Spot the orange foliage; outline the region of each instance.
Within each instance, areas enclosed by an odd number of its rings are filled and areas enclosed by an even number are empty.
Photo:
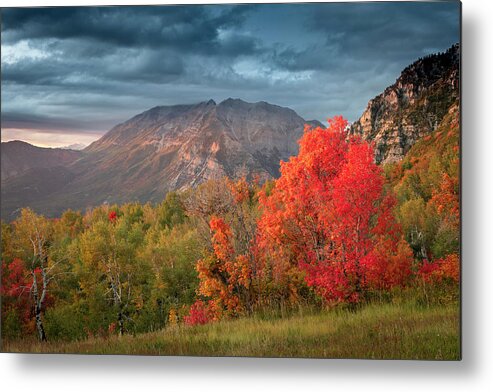
[[[445,257],[441,259],[435,260],[432,262],[423,264],[418,272],[418,274],[425,282],[430,283],[439,283],[445,280],[450,280],[456,283],[458,283],[460,279],[460,262],[458,254],[450,254]]]
[[[431,200],[432,205],[434,205],[439,215],[454,227],[459,228],[460,211],[459,206],[459,196],[458,192],[459,184],[459,177],[452,177],[446,173],[443,173],[439,189],[434,191]]]
[[[250,187],[244,176],[242,178],[236,181],[228,181],[228,186],[233,196],[235,203],[239,204],[247,200],[250,196]]]
[[[200,281],[198,291],[199,294],[210,299],[207,306],[208,320],[217,320],[224,316],[232,316],[240,314],[244,309],[239,297],[241,291],[249,288],[251,272],[248,259],[245,255],[235,255],[233,244],[233,235],[230,227],[222,218],[212,217],[209,224],[212,234],[212,239],[213,253],[208,257],[198,261],[196,267]]]

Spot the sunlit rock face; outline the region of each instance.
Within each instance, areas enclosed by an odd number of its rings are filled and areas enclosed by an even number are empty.
[[[350,133],[362,135],[363,139],[375,142],[375,160],[379,163],[390,163],[400,161],[418,139],[434,131],[451,107],[459,103],[459,76],[460,54],[459,46],[457,43],[444,53],[429,56],[419,60],[404,69],[397,81],[374,99],[370,100],[360,119],[352,124]]]
[[[304,126],[307,122],[292,110],[263,102],[248,103],[238,99],[228,99],[218,104],[212,100],[194,105],[186,105],[155,107],[117,126],[87,148],[85,152],[96,158],[98,170],[104,171],[111,167],[125,168],[125,174],[120,178],[127,186],[144,181],[142,177],[147,177],[159,192],[193,186],[211,178],[215,178],[226,175],[232,178],[257,175],[266,178],[279,176],[279,160],[286,160],[297,153],[298,148],[297,141],[302,135]],[[146,189],[148,184],[142,184]]]

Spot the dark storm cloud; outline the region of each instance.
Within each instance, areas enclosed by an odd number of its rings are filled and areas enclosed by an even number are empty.
[[[263,100],[293,108],[303,117],[323,120],[329,115],[342,114],[354,121],[360,114],[368,101],[396,79],[403,68],[419,57],[445,49],[459,40],[459,4],[450,2],[406,3],[348,3],[256,5],[26,8],[2,9],[2,128],[36,129],[47,132],[101,132],[151,106],[195,102],[212,98],[218,101],[231,96],[251,101]]]
[[[4,64],[2,72],[2,81],[23,84],[40,85],[77,86],[82,89],[100,88],[102,84],[106,84],[111,81],[132,82],[147,81],[155,83],[163,83],[173,80],[184,72],[184,64],[182,58],[171,52],[165,51],[137,51],[131,52],[115,53],[107,57],[93,59],[90,64],[81,63],[81,59],[74,56],[68,59],[60,58],[53,58],[49,61],[42,59],[28,59],[19,64]]]
[[[96,42],[100,50],[104,48],[100,43],[107,44],[106,49],[111,50],[112,46],[146,48],[173,48],[182,52],[191,50],[210,53],[224,49],[218,39],[218,30],[241,24],[252,7],[246,6],[223,6],[216,12],[210,12],[218,7],[206,6],[199,7],[173,6],[109,7],[82,7],[15,9],[5,9],[3,13],[2,33],[7,43],[24,39],[35,39],[52,38],[64,40],[69,39],[84,39]],[[239,36],[239,43],[243,45],[248,38]]]
[[[326,8],[314,14],[314,23],[311,27],[326,34],[327,44],[336,46],[340,52],[346,51],[361,56],[366,56],[373,59],[389,55],[391,59],[405,58],[409,52],[419,53],[428,50],[450,45],[451,39],[458,39],[459,29],[458,2],[454,5],[447,2],[405,2],[397,3],[336,4],[333,10]]]
[[[2,125],[6,128],[31,129],[43,130],[48,133],[63,133],[78,132],[81,130],[90,133],[90,132],[99,133],[100,129],[90,129],[93,125],[91,121],[59,117],[36,115],[31,115],[23,113],[18,113],[12,112],[10,113],[6,113],[1,116]]]
[[[352,67],[365,68],[369,62],[397,62],[408,61],[436,51],[443,50],[459,40],[459,20],[458,3],[442,2],[414,2],[383,3],[345,3],[327,4],[322,6],[310,5],[313,9],[307,25],[308,29],[319,34],[322,39],[314,46],[300,50],[290,47],[275,52],[271,60],[287,70],[315,70]]]
[[[27,59],[20,63],[4,65],[2,80],[19,83],[51,85],[72,84],[71,75],[85,75],[104,80],[147,81],[163,83],[173,80],[184,72],[184,60],[190,53],[221,57],[233,57],[255,53],[261,50],[257,39],[235,32],[228,32],[220,37],[221,31],[242,22],[252,7],[247,6],[205,7],[189,7],[160,6],[154,7],[89,7],[16,9],[5,9],[2,14],[2,44],[10,44],[25,40],[51,54],[51,59]]]

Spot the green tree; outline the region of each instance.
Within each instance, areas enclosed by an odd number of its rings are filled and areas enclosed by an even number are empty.
[[[110,212],[109,218],[97,220],[92,226],[81,235],[79,247],[83,271],[81,286],[87,298],[94,296],[98,299],[105,298],[110,306],[106,309],[114,312],[119,334],[123,335],[128,329],[128,324],[132,322],[132,314],[139,310],[143,305],[149,270],[146,265],[137,262],[136,254],[144,239],[144,234],[141,222],[131,223],[132,219],[128,219],[124,216],[113,219]]]

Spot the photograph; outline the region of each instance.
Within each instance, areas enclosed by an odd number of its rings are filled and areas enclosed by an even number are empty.
[[[462,4],[457,1],[359,1],[305,3],[108,5],[1,7],[1,21],[1,335],[1,353],[223,357],[458,361],[462,360],[461,133]]]

